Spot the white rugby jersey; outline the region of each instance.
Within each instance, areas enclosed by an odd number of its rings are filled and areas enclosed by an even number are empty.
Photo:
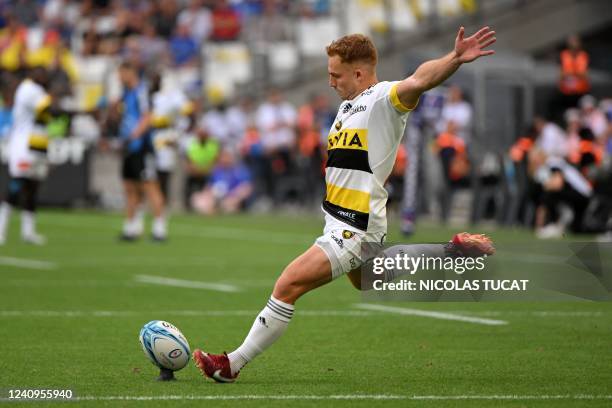
[[[24,79],[16,89],[12,114],[13,122],[9,143],[9,167],[11,175],[15,177],[25,176],[30,172],[32,163],[40,158],[41,154],[47,152],[48,139],[45,125],[36,122],[38,115],[51,105],[51,97],[42,86],[29,79]]]
[[[351,227],[368,233],[385,232],[387,228],[386,213],[387,192],[384,185],[392,170],[410,109],[401,103],[397,94],[397,85],[399,81],[393,82],[380,82],[372,86],[351,100],[343,101],[328,136],[328,157],[326,165],[326,196],[322,206],[325,212]]]
[[[152,101],[152,114],[151,125],[153,129],[153,141],[155,149],[157,166],[159,170],[170,171],[174,168],[176,158],[175,150],[170,146],[178,140],[180,132],[186,130],[186,125],[180,121],[193,112],[193,105],[181,90],[170,90],[156,92],[153,96]]]

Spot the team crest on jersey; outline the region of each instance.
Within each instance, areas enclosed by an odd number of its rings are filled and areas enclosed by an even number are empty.
[[[335,128],[335,129],[339,131],[341,129],[342,125],[342,121],[338,121],[337,123],[336,121]]]
[[[351,239],[355,234],[354,232],[346,230],[344,230],[342,234],[343,238],[346,239]]]

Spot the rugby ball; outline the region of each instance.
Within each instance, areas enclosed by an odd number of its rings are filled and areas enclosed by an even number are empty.
[[[144,325],[140,332],[139,339],[145,354],[150,360],[156,366],[174,371],[178,371],[186,366],[190,358],[190,348],[187,340],[178,328],[166,321],[154,320]]]

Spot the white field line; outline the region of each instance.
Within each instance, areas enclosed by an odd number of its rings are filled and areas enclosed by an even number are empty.
[[[12,266],[20,268],[42,270],[52,270],[57,268],[56,264],[52,262],[36,260],[8,257],[1,256],[0,259],[0,265]]]
[[[395,307],[372,304],[365,304],[361,303],[354,306],[361,309],[406,315],[426,317],[445,320],[449,320],[488,325],[505,325],[509,323],[506,321],[489,319],[453,314],[445,312],[429,311],[416,309]]]
[[[0,313],[0,318],[5,317],[112,317],[123,317],[146,316],[152,315],[161,316],[182,316],[205,317],[221,317],[242,316],[255,317],[261,310],[235,310],[213,311],[197,310],[141,311],[112,311],[96,310],[92,311],[72,310],[61,311],[41,310],[33,310],[29,311],[21,310],[2,310]],[[296,312],[298,316],[317,317],[333,316],[348,317],[361,317],[379,315],[378,313],[364,311],[348,310],[305,310]]]
[[[245,395],[168,395],[146,396],[90,396],[76,397],[71,400],[76,401],[167,401],[200,400],[204,401],[227,400],[406,400],[421,401],[428,400],[445,401],[468,400],[487,400],[491,401],[510,400],[612,400],[612,395],[592,395],[588,394],[568,395],[404,395],[382,394],[355,394],[333,395],[269,395],[247,394]]]
[[[254,310],[180,310],[146,311],[119,311],[97,310],[88,311],[80,310],[67,310],[61,311],[55,310],[0,310],[0,318],[5,317],[127,317],[153,315],[178,316],[211,317],[254,316],[261,311],[253,309]],[[356,317],[379,316],[382,312],[377,311],[355,310],[300,310],[298,309],[295,314],[299,316],[316,317],[334,316],[349,317]],[[555,312],[536,311],[532,312],[506,312],[502,313],[494,312],[482,312],[486,315],[502,315],[544,317],[599,317],[607,314],[603,312]],[[466,311],[461,313],[471,313]]]
[[[196,289],[202,289],[222,292],[231,293],[241,292],[241,289],[237,286],[228,284],[196,281],[177,279],[158,276],[144,275],[136,275],[134,278],[137,282],[151,284]]]

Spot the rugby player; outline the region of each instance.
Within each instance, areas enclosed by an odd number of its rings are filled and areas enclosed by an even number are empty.
[[[218,382],[234,382],[242,368],[276,341],[286,329],[294,312],[294,304],[302,295],[347,273],[355,288],[361,289],[361,265],[368,260],[362,257],[361,244],[368,242],[384,242],[386,234],[386,208],[387,194],[384,184],[392,169],[409,112],[417,105],[420,95],[444,82],[463,64],[495,53],[485,49],[496,41],[494,31],[485,26],[470,37],[464,38],[465,29],[461,27],[458,32],[453,50],[441,58],[425,62],[409,77],[401,81],[379,82],[376,75],[377,51],[369,38],[358,34],[341,37],[327,46],[329,84],[343,100],[328,137],[328,159],[326,165],[326,196],[322,206],[325,214],[325,231],[309,249],[288,265],[276,282],[272,294],[263,310],[259,313],[242,345],[232,352],[215,355],[196,349],[193,354],[195,364],[204,375]],[[390,248],[389,256],[398,253],[432,256],[477,256],[493,253],[494,247],[486,236],[463,233],[455,236],[448,244],[420,245],[403,245]],[[388,278],[397,277],[392,272]]]
[[[16,89],[12,114],[14,118],[8,145],[9,175],[8,191],[5,202],[0,205],[0,245],[5,243],[9,219],[13,207],[21,205],[21,238],[25,242],[37,245],[41,245],[46,242],[45,238],[36,232],[35,214],[37,202],[36,198],[40,183],[46,178],[48,171],[47,150],[49,141],[46,129],[47,123],[51,117],[52,99],[45,89],[48,85],[49,80],[47,71],[42,67],[32,67],[27,76]]]
[[[167,228],[164,213],[164,200],[158,182],[150,129],[151,115],[148,91],[146,86],[139,76],[137,68],[125,61],[119,68],[119,76],[124,89],[120,100],[113,103],[114,110],[120,105],[122,114],[119,131],[123,146],[122,178],[126,197],[126,216],[120,238],[125,241],[132,241],[139,238],[143,231],[142,221],[137,212],[141,199],[142,194],[146,195],[151,206],[154,218],[152,228],[152,239],[156,241],[164,241],[167,237]]]

